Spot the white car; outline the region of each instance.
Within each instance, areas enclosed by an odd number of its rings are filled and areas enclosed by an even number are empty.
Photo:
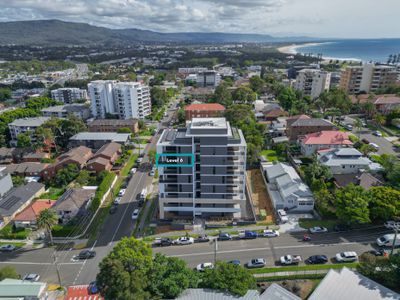
[[[174,241],[174,244],[179,245],[186,245],[193,244],[194,242],[194,238],[190,237],[188,237],[184,236],[179,238]]]
[[[379,150],[379,146],[375,143],[369,143],[370,147],[371,145],[377,152]]]
[[[15,250],[16,248],[15,246],[10,244],[8,244],[0,246],[0,251],[9,252],[11,252]]]
[[[353,262],[358,260],[358,255],[353,251],[347,251],[349,252],[345,252],[337,253],[335,257],[335,258],[337,262]]]
[[[388,229],[394,229],[397,228],[395,227],[400,228],[400,223],[398,220],[397,222],[392,220],[388,221],[387,220],[384,224],[384,226]]]
[[[33,273],[29,274],[25,274],[22,279],[22,280],[27,281],[36,282],[40,279],[40,275]]]
[[[278,237],[280,235],[278,231],[274,230],[272,230],[266,229],[268,230],[263,230],[262,236],[265,237]]]
[[[137,168],[132,168],[130,172],[132,175],[136,173],[137,172]]]
[[[256,258],[251,260],[246,264],[247,268],[260,268],[266,266],[266,260],[262,258]]]
[[[121,197],[125,194],[126,190],[127,189],[121,189],[119,192],[118,196]]]
[[[351,131],[353,130],[353,126],[351,124],[347,124],[343,126],[348,130]]]
[[[135,209],[132,214],[132,220],[134,220],[138,218],[139,213],[139,209]]]
[[[155,175],[155,171],[156,170],[152,169],[149,174],[149,176],[154,176]]]
[[[375,131],[374,130],[373,135],[380,137],[382,137],[382,133],[379,131]]]
[[[113,203],[117,205],[118,204],[121,202],[122,198],[123,197],[116,197]]]
[[[318,233],[323,233],[328,232],[328,229],[324,227],[317,226],[315,227],[309,228],[309,232],[313,234]]]
[[[142,156],[141,158],[140,156],[136,161],[137,163],[141,163],[143,160]]]
[[[204,263],[197,265],[196,270],[200,272],[202,272],[206,270],[207,269],[213,269],[214,267],[213,263],[209,262],[205,263]]]
[[[288,222],[288,219],[286,211],[282,209],[279,209],[277,212],[282,223],[284,223]]]

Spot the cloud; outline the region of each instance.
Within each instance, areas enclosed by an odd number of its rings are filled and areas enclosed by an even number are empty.
[[[265,33],[269,34],[284,32],[296,35],[325,36],[341,36],[346,37],[352,34],[361,37],[372,33],[384,36],[398,34],[392,29],[398,27],[398,17],[396,12],[400,10],[399,0],[382,0],[378,2],[374,0],[337,0],[333,1],[313,0],[76,0],[72,1],[62,0],[0,0],[0,21],[51,19],[59,19],[67,21],[84,22],[94,25],[115,28],[139,28],[166,32],[205,31],[257,33]],[[376,18],[377,14],[383,15],[376,24]]]

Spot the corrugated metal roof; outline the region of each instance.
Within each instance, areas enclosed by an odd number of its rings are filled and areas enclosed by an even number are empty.
[[[263,292],[259,299],[262,300],[301,300],[301,298],[295,295],[284,288],[275,283],[273,283]]]
[[[188,289],[182,293],[176,300],[259,300],[259,294],[257,290],[250,290],[242,297],[233,296],[233,295],[215,290],[207,289]]]

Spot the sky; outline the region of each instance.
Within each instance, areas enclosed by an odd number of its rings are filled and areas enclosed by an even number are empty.
[[[112,28],[135,28],[166,32],[221,32],[270,34],[276,36],[303,36],[333,38],[381,38],[400,37],[400,0],[221,0],[76,0],[72,1],[62,0],[0,0],[0,22],[11,21],[53,19],[87,23],[94,25]]]

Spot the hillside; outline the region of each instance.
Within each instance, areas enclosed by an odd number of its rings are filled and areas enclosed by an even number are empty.
[[[56,20],[39,20],[35,21],[27,21],[5,22],[0,23],[0,44],[32,45],[51,46],[86,45],[119,44],[130,44],[136,42],[170,42],[193,43],[214,43],[245,42],[282,42],[309,41],[314,39],[303,37],[298,37],[276,38],[268,35],[252,34],[210,33],[189,32],[187,33],[163,33],[145,30],[135,29],[112,29],[94,26],[84,23],[67,22]]]

